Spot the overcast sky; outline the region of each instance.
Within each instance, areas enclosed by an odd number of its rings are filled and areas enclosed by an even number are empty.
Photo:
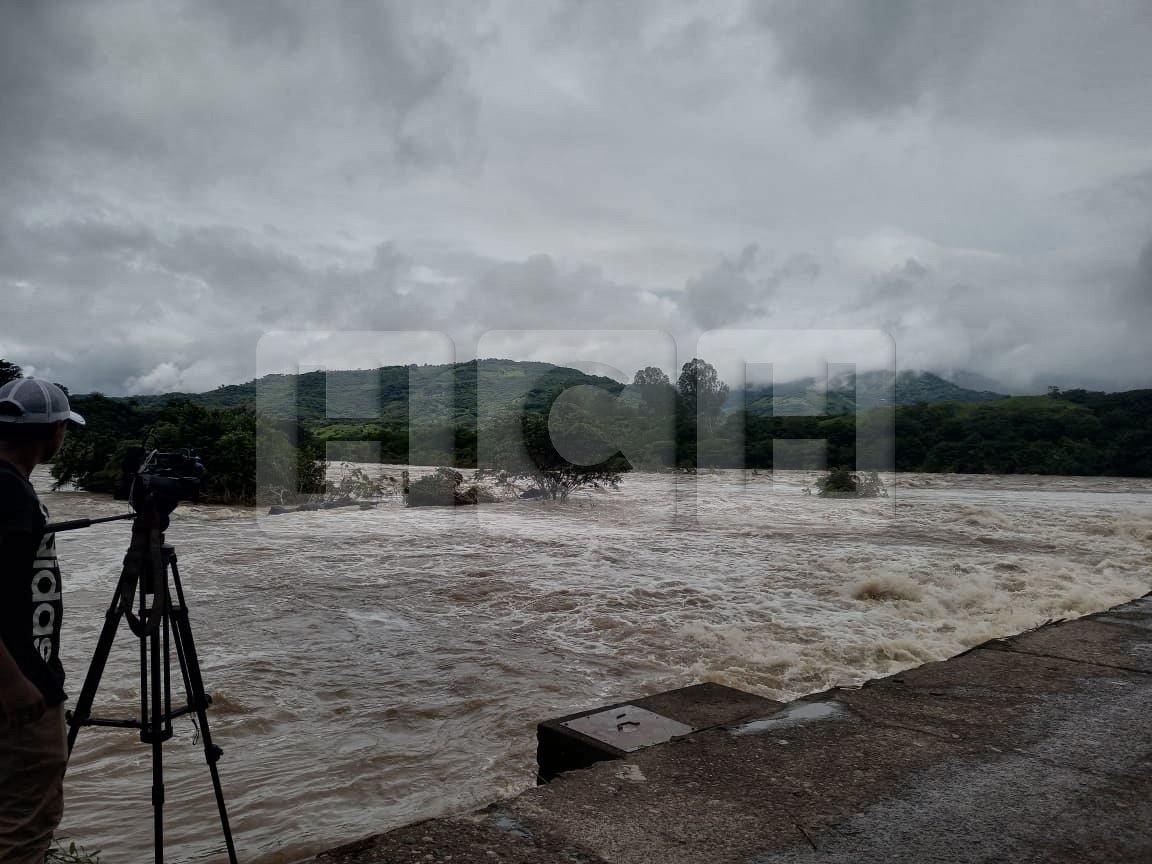
[[[890,333],[898,368],[968,370],[1024,390],[1055,384],[1113,389],[1152,387],[1152,5],[1145,0],[794,0],[790,2],[401,2],[237,0],[0,0],[0,356],[80,392],[133,393],[207,389],[244,380],[323,336],[268,338],[271,331],[359,331],[372,363],[506,356],[598,364],[627,374],[652,363],[672,371],[702,348],[724,352],[723,328],[779,330],[858,330]],[[788,350],[765,334],[763,361],[788,369]],[[431,331],[427,338],[364,340],[362,331]]]

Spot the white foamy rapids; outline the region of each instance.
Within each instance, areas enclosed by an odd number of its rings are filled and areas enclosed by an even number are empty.
[[[627,476],[618,492],[582,492],[565,505],[516,500],[480,508],[406,510],[392,497],[373,510],[342,509],[265,517],[257,510],[178,509],[167,537],[176,547],[207,688],[216,701],[209,715],[214,739],[226,751],[219,767],[242,860],[267,863],[297,860],[322,848],[428,816],[471,808],[532,785],[536,722],[616,700],[709,679],[783,699],[949,656],[990,638],[1115,605],[1152,589],[1152,482],[1127,479],[899,476],[890,499],[832,502],[805,494],[811,474],[754,475],[733,472],[697,477]],[[151,858],[150,751],[128,731],[83,729],[67,777],[66,831],[111,861]],[[59,535],[66,593],[65,662],[76,697],[108,605],[128,537],[127,526],[112,525]],[[167,786],[166,828],[171,860],[224,861],[208,774],[189,719],[182,718],[164,752]],[[138,655],[125,629],[101,685],[97,715],[131,715],[136,709]],[[54,519],[119,512],[119,505],[80,492],[45,493]]]

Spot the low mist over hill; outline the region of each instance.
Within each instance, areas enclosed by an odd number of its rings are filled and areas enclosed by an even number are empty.
[[[757,416],[806,416],[850,413],[888,406],[899,406],[939,402],[988,402],[1007,398],[1003,393],[963,388],[931,372],[906,370],[895,373],[887,370],[858,373],[849,373],[833,377],[826,382],[808,378],[733,393],[725,407],[730,411],[744,407],[749,414]]]

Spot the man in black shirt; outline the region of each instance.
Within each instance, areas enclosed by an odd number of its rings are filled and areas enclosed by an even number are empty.
[[[56,558],[54,534],[43,533],[49,516],[28,480],[35,466],[53,459],[62,444],[69,421],[83,424],[83,418],[71,411],[65,392],[51,383],[29,378],[12,380],[0,388],[0,864],[42,864],[62,812],[62,780],[67,758],[64,724],[64,672],[58,655],[62,609],[60,573]]]

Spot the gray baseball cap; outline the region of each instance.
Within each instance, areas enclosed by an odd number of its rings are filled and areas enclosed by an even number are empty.
[[[34,378],[18,378],[0,386],[0,423],[45,424],[69,420],[83,426],[86,422],[82,416],[71,410],[67,395],[58,385]]]

